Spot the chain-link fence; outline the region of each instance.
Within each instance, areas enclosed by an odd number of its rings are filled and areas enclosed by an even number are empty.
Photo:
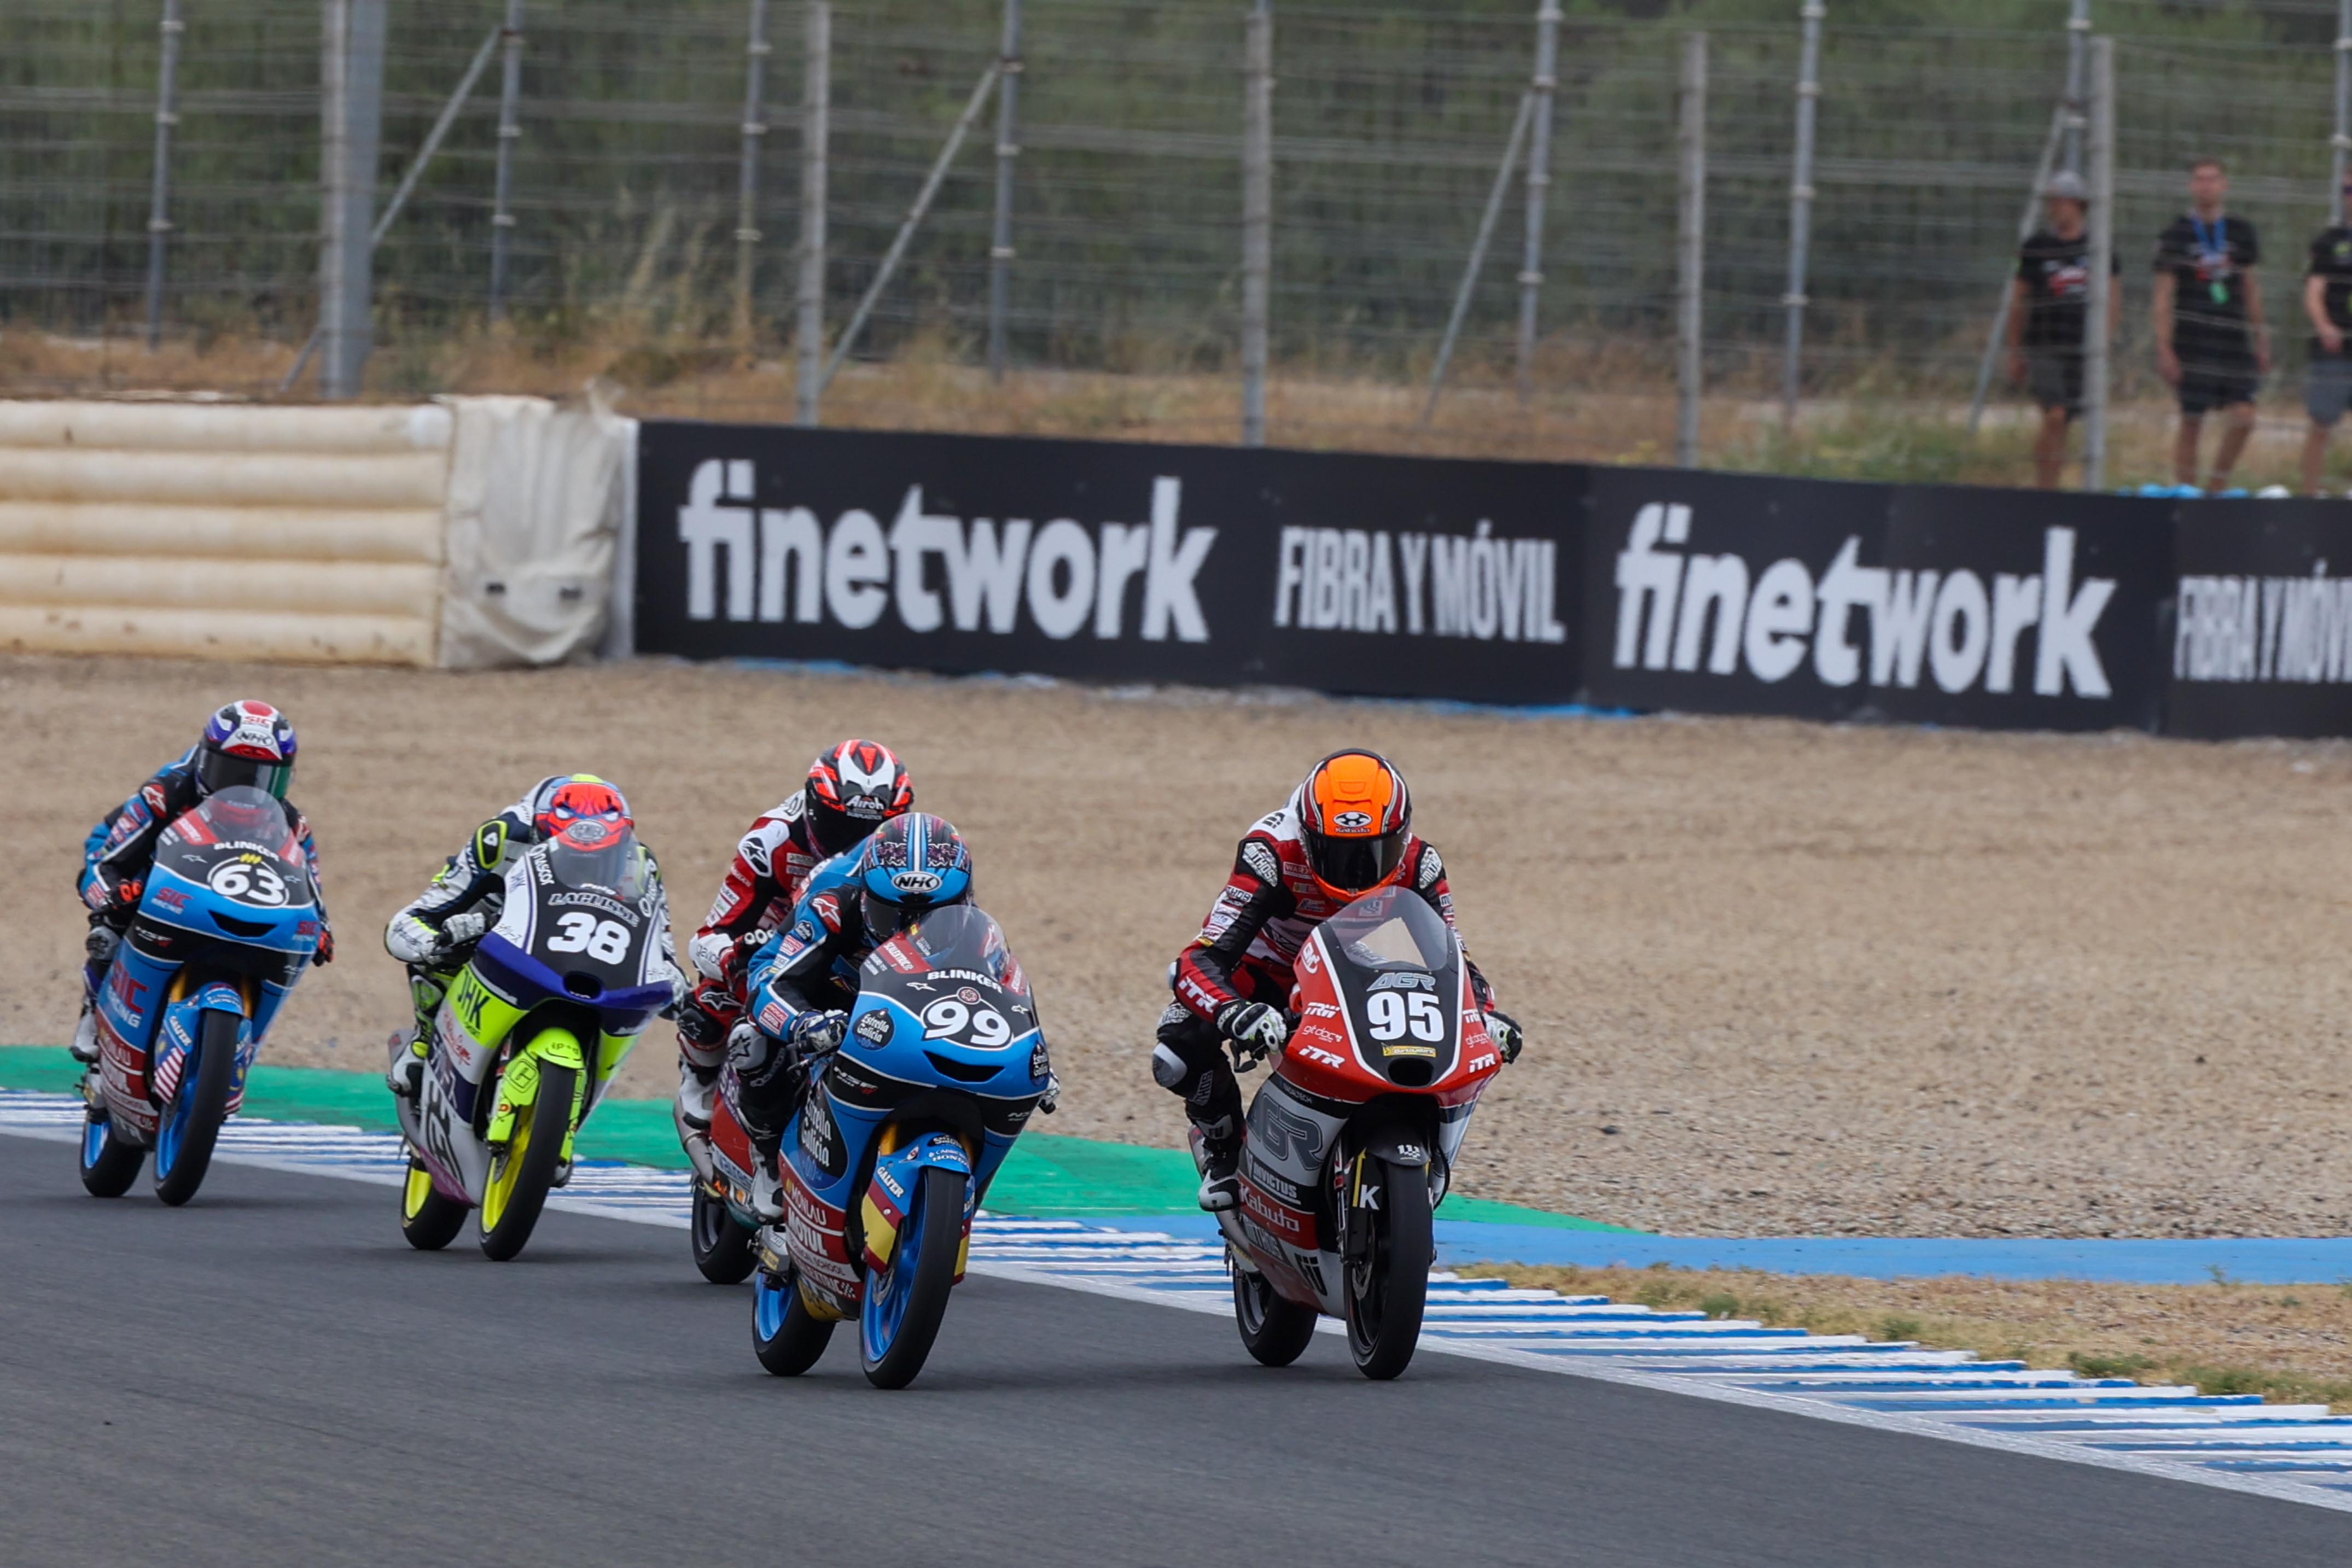
[[[792,352],[804,30],[799,4],[766,6],[765,135],[744,137],[750,0],[533,0],[527,9],[511,205],[511,353],[576,362],[579,344],[605,344],[617,379],[642,385],[714,375],[697,405],[717,412],[784,396],[746,379]],[[1534,0],[1276,7],[1272,348],[1278,441],[1346,440],[1352,423],[1410,429],[1536,58]],[[1015,369],[1208,384],[1235,375],[1241,354],[1244,1],[1025,0],[1005,329]],[[1570,6],[1562,20],[1534,365],[1538,398],[1671,402],[1676,214],[1675,88],[1682,32],[1710,31],[1705,333],[1710,386],[1765,401],[1780,384],[1801,31],[1798,0]],[[1967,400],[2016,241],[2018,216],[2065,76],[2068,0],[1908,5],[1829,3],[1823,33],[1803,375],[1809,398]],[[19,389],[140,383],[163,0],[11,0],[0,72],[0,374]],[[228,391],[271,392],[318,317],[320,0],[182,0],[162,327]],[[2118,241],[2128,298],[2117,394],[2148,394],[2146,256],[2197,152],[2231,161],[2233,209],[2260,224],[2282,360],[2299,357],[2301,252],[2326,216],[2337,22],[2334,0],[2095,0],[2094,25],[2119,40]],[[955,120],[998,53],[1003,0],[860,0],[833,12],[825,319],[835,333],[867,285]],[[458,350],[487,341],[499,73],[484,75],[375,254],[376,392],[406,394],[493,372]],[[859,361],[978,366],[989,338],[994,110],[953,164],[855,351]],[[503,0],[401,0],[389,21],[379,206],[506,12]],[[1449,382],[1466,400],[1502,396],[1516,356],[1526,190],[1510,182]],[[751,334],[735,329],[739,184],[747,139],[757,144]],[[1159,434],[1231,439],[1231,410],[1172,393],[1138,417]]]

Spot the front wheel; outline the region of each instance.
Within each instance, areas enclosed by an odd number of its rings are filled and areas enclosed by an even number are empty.
[[[906,1387],[921,1370],[943,1318],[960,1246],[967,1178],[961,1172],[927,1166],[899,1232],[896,1249],[887,1271],[867,1270],[860,1318],[862,1360],[866,1375],[876,1387],[892,1389]]]
[[[453,1240],[461,1229],[469,1208],[467,1205],[439,1193],[422,1161],[411,1155],[404,1181],[402,1228],[403,1235],[412,1247],[421,1250],[438,1250]]]
[[[222,1124],[236,1071],[241,1015],[209,1008],[200,1013],[194,1064],[184,1077],[177,1097],[157,1136],[155,1150],[155,1193],[165,1205],[182,1206],[194,1197],[205,1177]]]
[[[710,1282],[725,1285],[740,1284],[755,1267],[754,1233],[735,1219],[723,1197],[712,1192],[707,1183],[698,1181],[693,1191],[690,1234],[694,1260],[698,1271]]]
[[[763,1369],[776,1376],[797,1376],[808,1371],[823,1355],[835,1325],[834,1319],[819,1319],[810,1312],[795,1283],[763,1273],[754,1281],[754,1351]]]
[[[79,1175],[86,1190],[94,1197],[110,1198],[121,1197],[136,1180],[145,1156],[145,1149],[123,1137],[113,1128],[110,1119],[94,1108],[88,1110],[80,1143]]]
[[[1348,1340],[1357,1368],[1368,1377],[1391,1380],[1402,1373],[1414,1353],[1424,1312],[1428,1276],[1433,1259],[1433,1223],[1426,1172],[1418,1166],[1382,1166],[1381,1205],[1373,1214],[1374,1234],[1370,1253],[1363,1262],[1345,1264]]]
[[[487,1258],[506,1262],[520,1254],[530,1239],[553,1182],[567,1135],[579,1073],[574,1068],[551,1064],[542,1059],[538,1063],[538,1085],[528,1113],[517,1116],[513,1133],[504,1151],[493,1156],[480,1207],[480,1246]]]
[[[1244,1346],[1255,1360],[1269,1367],[1285,1367],[1296,1361],[1312,1341],[1318,1312],[1279,1295],[1263,1274],[1244,1268],[1232,1255],[1228,1246],[1228,1266],[1231,1270],[1236,1323]]]

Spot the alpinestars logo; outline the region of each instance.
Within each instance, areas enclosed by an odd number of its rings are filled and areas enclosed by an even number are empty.
[[[1785,680],[1808,661],[1822,685],[1843,688],[1865,678],[1874,686],[1917,687],[1924,673],[1944,693],[2011,693],[2023,674],[2036,695],[2105,698],[2112,695],[2094,634],[2117,583],[2104,577],[2074,580],[2075,530],[2047,528],[2039,573],[1995,573],[1990,587],[1976,570],[1899,570],[1860,562],[1861,538],[1851,535],[1818,576],[1801,560],[1783,558],[1756,571],[1745,558],[1659,549],[1689,541],[1690,507],[1653,503],[1639,509],[1614,567],[1618,602],[1613,656],[1617,668],[1732,675],[1741,669],[1766,684]],[[1865,613],[1867,630],[1857,642],[1853,619]],[[2031,634],[2030,668],[2021,649]]]
[[[1211,638],[1194,583],[1216,539],[1216,528],[1179,527],[1181,483],[1172,476],[1154,480],[1147,523],[969,519],[926,513],[920,485],[908,486],[887,529],[872,512],[851,507],[826,527],[807,507],[760,507],[752,503],[755,466],[751,461],[709,459],[697,466],[677,515],[678,538],[688,550],[688,616],[693,621],[771,622],[834,622],[855,631],[874,627],[889,610],[907,631],[1013,633],[1022,616],[1050,639],[1068,639],[1089,626],[1097,639],[1118,639],[1131,623],[1142,640],[1204,643]]]

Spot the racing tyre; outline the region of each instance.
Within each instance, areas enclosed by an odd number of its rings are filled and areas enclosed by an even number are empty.
[[[810,1312],[795,1283],[762,1273],[754,1282],[754,1352],[764,1370],[777,1376],[798,1376],[812,1368],[824,1354],[836,1323],[833,1320],[817,1318]]]
[[[713,1283],[730,1285],[741,1282],[755,1267],[755,1233],[735,1220],[723,1198],[712,1193],[706,1183],[697,1182],[693,1195],[690,1236],[695,1264],[704,1278]]]
[[[439,1250],[450,1243],[461,1229],[468,1211],[467,1206],[439,1193],[423,1162],[411,1155],[404,1186],[402,1229],[404,1238],[412,1247],[421,1250]]]
[[[155,1196],[167,1206],[184,1205],[193,1197],[205,1179],[225,1115],[236,1065],[237,1038],[241,1016],[209,1008],[199,1014],[195,1063],[184,1077],[179,1092],[155,1139]]]
[[[867,1271],[860,1316],[861,1359],[867,1380],[879,1389],[905,1388],[920,1371],[942,1322],[961,1244],[966,1177],[957,1171],[925,1166],[887,1272]]]
[[[94,1109],[88,1110],[80,1142],[79,1175],[86,1190],[94,1197],[110,1198],[121,1197],[136,1180],[145,1156],[145,1149],[115,1134],[110,1119]]]
[[[1312,1340],[1318,1312],[1280,1296],[1262,1274],[1244,1269],[1233,1260],[1228,1247],[1228,1264],[1232,1276],[1235,1320],[1244,1347],[1257,1363],[1271,1367],[1288,1366],[1301,1355]]]
[[[1350,1351],[1359,1371],[1374,1379],[1392,1379],[1403,1371],[1414,1354],[1424,1311],[1428,1276],[1433,1259],[1433,1224],[1426,1173],[1421,1166],[1382,1166],[1382,1202],[1375,1216],[1375,1232],[1370,1254],[1363,1264],[1346,1264],[1346,1323]]]
[[[480,1209],[480,1247],[492,1261],[509,1261],[523,1250],[540,1217],[560,1164],[580,1074],[577,1070],[541,1060],[538,1063],[539,1083],[530,1107],[517,1115],[514,1134],[503,1153],[493,1155]]]

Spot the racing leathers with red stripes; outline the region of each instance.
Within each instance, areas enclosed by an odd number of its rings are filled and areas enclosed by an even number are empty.
[[[741,838],[708,917],[689,944],[689,961],[698,981],[677,1018],[681,1061],[698,1077],[708,1080],[724,1062],[727,1035],[742,1012],[747,994],[747,963],[769,934],[788,925],[812,872],[828,857],[816,846],[803,789],[760,816]]]
[[[1184,1098],[1187,1115],[1213,1148],[1230,1148],[1240,1134],[1241,1096],[1218,1016],[1243,1004],[1262,1003],[1278,1009],[1287,1009],[1297,954],[1314,929],[1351,900],[1333,897],[1312,875],[1299,832],[1297,792],[1283,809],[1261,820],[1241,841],[1233,870],[1195,942],[1178,960],[1172,981],[1175,998],[1161,1015],[1153,1058],[1154,1080]],[[1454,915],[1442,860],[1436,849],[1414,835],[1406,844],[1396,880],[1417,893],[1452,926]],[[1492,988],[1465,956],[1474,997],[1482,1010],[1493,1009]]]

